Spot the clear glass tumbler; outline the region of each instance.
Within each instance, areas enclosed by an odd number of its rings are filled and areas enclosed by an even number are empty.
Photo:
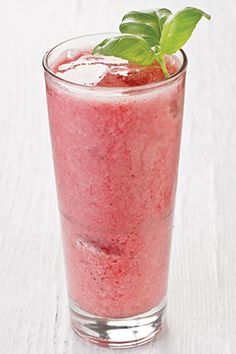
[[[140,345],[152,340],[163,328],[165,310],[171,238],[180,146],[187,61],[186,56],[182,50],[177,55],[180,65],[179,71],[168,80],[141,86],[120,88],[88,86],[72,83],[58,76],[53,71],[53,66],[60,58],[70,58],[80,51],[91,48],[105,38],[108,34],[96,34],[71,39],[56,46],[47,53],[43,60],[46,84],[49,119],[60,215],[61,220],[72,327],[76,334],[83,338],[102,346],[124,348]]]

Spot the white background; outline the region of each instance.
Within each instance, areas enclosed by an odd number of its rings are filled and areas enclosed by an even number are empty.
[[[81,34],[116,30],[121,17],[127,10],[166,6],[176,10],[187,5],[199,6],[213,15],[211,23],[203,19],[187,48],[189,60],[185,118],[172,254],[168,303],[168,330],[157,343],[123,353],[148,354],[236,354],[236,153],[236,67],[235,60],[236,10],[235,1],[209,0],[189,1],[179,0],[128,0],[8,0],[1,3],[0,22],[0,229],[0,354],[102,354],[110,351],[77,341],[69,326],[66,292],[49,136],[41,58],[45,51],[59,41]]]

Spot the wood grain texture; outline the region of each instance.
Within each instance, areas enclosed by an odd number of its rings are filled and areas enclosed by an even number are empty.
[[[177,9],[187,5],[183,0],[173,0],[168,5],[165,1],[129,0],[110,1],[64,0],[21,1],[11,0],[2,4],[0,15],[1,48],[0,123],[0,288],[0,354],[102,354],[124,352],[101,349],[78,341],[71,332],[68,317],[67,302],[51,155],[41,59],[45,51],[59,41],[80,34],[115,30],[123,13],[129,9],[139,9],[155,6],[167,6]],[[236,239],[235,235],[236,225],[236,121],[236,79],[235,53],[236,11],[234,0],[228,0],[227,4],[219,0],[198,1],[197,5],[213,15],[212,23],[202,22],[187,49],[190,61],[189,65],[183,140],[173,242],[168,302],[168,330],[157,343],[125,352],[140,354],[236,354]],[[196,5],[195,1],[189,0],[188,5]]]

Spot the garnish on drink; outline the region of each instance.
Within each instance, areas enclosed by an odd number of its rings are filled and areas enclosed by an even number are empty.
[[[166,78],[170,77],[165,62],[165,54],[174,55],[186,43],[191,36],[196,26],[203,16],[210,21],[211,16],[199,9],[192,7],[187,7],[174,14],[165,8],[142,11],[131,11],[124,16],[119,27],[121,34],[106,39],[97,45],[93,50],[93,54],[119,57],[130,62],[146,66],[152,65],[156,60],[159,63]]]

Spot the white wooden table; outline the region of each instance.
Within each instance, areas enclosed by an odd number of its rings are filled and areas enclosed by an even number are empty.
[[[189,61],[186,106],[172,254],[168,303],[168,330],[157,343],[124,352],[138,354],[236,354],[236,151],[236,69],[235,60],[236,10],[235,1],[205,0],[192,1],[174,0],[167,2],[163,0],[69,0],[43,0],[39,1],[23,0],[12,0],[1,3],[0,20],[0,91],[0,251],[0,354],[99,354],[115,352],[85,344],[77,340],[70,330],[54,183],[41,59],[46,50],[61,40],[81,34],[116,30],[121,17],[127,10],[166,6],[176,10],[187,5],[196,5],[210,12],[213,17],[212,22],[202,21],[190,44],[186,48],[189,55]]]

